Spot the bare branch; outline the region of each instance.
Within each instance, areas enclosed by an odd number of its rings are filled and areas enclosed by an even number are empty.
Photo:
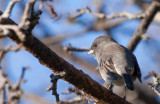
[[[24,83],[25,80],[23,79],[24,77],[25,72],[28,68],[29,70],[29,67],[23,67],[22,70],[22,72],[19,80],[16,86],[20,86],[21,83]]]
[[[10,51],[15,51],[16,52],[20,50],[22,48],[20,44],[19,46],[14,46],[16,47],[10,46],[8,46],[3,49],[0,49],[0,61],[4,58],[5,54]]]
[[[152,88],[152,89],[156,94],[160,96],[160,88],[159,90],[160,82],[160,72],[158,76],[155,72],[151,72],[144,78],[147,78],[151,76],[153,77],[153,81],[150,83],[148,83],[148,86]]]
[[[88,13],[93,15],[97,17],[97,18],[104,19],[111,19],[119,17],[122,17],[130,19],[141,19],[145,17],[145,14],[144,13],[140,13],[136,14],[135,15],[128,12],[116,13],[114,13],[110,15],[106,16],[105,14],[101,13],[92,12],[88,7],[85,8],[76,10],[80,12],[79,14],[75,15],[70,15],[71,19],[74,19],[81,16],[85,13]]]
[[[40,17],[39,17],[42,13],[42,11],[40,10],[37,11],[32,13],[33,14],[29,17],[31,18],[28,18],[28,20],[30,23],[28,26],[27,32],[28,30],[28,32],[32,32],[32,31],[34,28],[39,22],[38,21]]]
[[[47,5],[49,9],[50,16],[55,20],[59,19],[58,18],[58,16],[51,4],[47,4]]]
[[[65,46],[63,48],[64,51],[73,52],[73,51],[77,52],[81,52],[88,51],[91,49],[89,48],[83,48],[79,49],[81,48],[75,48],[71,46],[73,45],[69,44],[69,47]]]
[[[146,77],[145,75],[144,79],[147,79],[152,76],[153,77],[157,77],[157,74],[156,73],[152,71],[153,72],[150,72]]]
[[[88,99],[88,103],[90,100],[90,102],[94,102],[95,104],[95,101],[92,101],[94,100],[90,98],[92,97],[88,97],[84,92],[80,91],[75,88],[68,88],[68,92],[62,94],[68,94],[75,93],[77,96],[69,100],[65,101],[61,101],[61,104],[72,104],[85,101],[86,98],[86,102]]]
[[[30,8],[35,4],[35,0],[30,0],[30,2],[26,4],[26,5],[23,15],[21,22],[18,26],[21,28],[24,26],[29,25],[31,23],[27,22],[27,20],[29,13]]]
[[[76,96],[78,97],[74,97],[74,98],[67,101],[63,101],[59,103],[61,104],[88,104],[88,101],[86,101],[82,99],[80,98],[82,97]]]
[[[63,75],[63,78],[61,79],[65,80],[74,85],[79,89],[83,91],[87,94],[95,98],[97,101],[98,102],[117,104],[121,103],[122,104],[126,103],[123,99],[116,95],[112,93],[95,81],[87,75],[82,72],[81,70],[77,70],[74,66],[70,64],[56,54],[47,47],[31,34],[26,32],[22,29],[16,29],[20,32],[13,32],[9,38],[16,42],[18,44],[23,44],[24,47],[31,53],[36,57],[38,58],[41,64],[45,65],[50,68],[53,72],[59,75]],[[4,25],[1,25],[0,28],[8,28]],[[19,40],[21,40],[20,37],[24,37],[23,41],[20,42]],[[15,27],[13,28],[12,26],[12,30],[15,31]]]
[[[159,90],[154,88],[155,87],[152,83],[148,83],[149,87],[151,87],[154,92],[159,96],[160,96],[160,91]]]
[[[92,11],[87,7],[82,9],[79,9],[75,10],[81,13],[75,15],[71,14],[70,15],[70,19],[74,19],[81,16],[85,13],[88,13]]]
[[[127,48],[131,50],[132,52],[136,47],[139,42],[140,42],[141,38],[141,37],[147,30],[154,17],[159,10],[160,8],[160,1],[153,1],[152,3],[146,11],[146,13],[145,11],[146,17],[144,19],[143,18],[139,27],[132,37],[130,41],[127,46]]]
[[[77,95],[82,95],[81,91],[80,93],[76,88],[67,88],[68,92],[62,93],[64,94],[68,94],[75,93]]]
[[[42,9],[43,5],[43,1],[45,0],[41,0],[39,7],[39,9]]]
[[[5,88],[4,87],[0,89],[1,98],[0,101],[1,104],[5,104],[5,96],[6,96],[5,92]]]
[[[158,78],[158,75],[157,77],[153,76],[153,82],[152,83],[148,83],[149,87],[151,87],[154,92],[158,94],[156,95],[159,95],[160,97],[160,89],[157,88],[160,86],[160,73]]]
[[[131,19],[140,19],[145,18],[145,14],[143,13],[132,14],[128,12],[124,12],[120,13],[114,13],[106,17],[107,19],[111,19],[115,18],[120,17]]]
[[[9,6],[8,4],[7,8],[1,17],[4,18],[9,18],[10,15],[13,7],[16,2],[17,2],[22,0],[12,0],[11,2],[10,0]]]
[[[5,95],[6,97],[5,89],[5,85],[7,82],[6,76],[3,74],[1,67],[0,68],[0,84],[1,82],[0,87],[0,91],[1,97],[0,101],[2,101],[0,103],[3,104],[5,104]]]
[[[19,102],[22,94],[22,91],[20,87],[20,84],[15,84],[15,85],[11,83],[7,76],[4,72],[3,73],[0,67],[0,79],[1,83],[0,87],[0,91],[2,95],[1,101],[5,102],[5,96],[6,94],[4,89],[6,89],[7,93],[8,97],[7,95],[8,99],[7,97],[8,101],[7,104],[14,104]],[[23,72],[22,74],[24,74]]]
[[[51,74],[50,76],[52,84],[52,86],[50,86],[45,90],[49,91],[52,90],[52,95],[55,95],[56,99],[56,102],[59,103],[60,102],[59,95],[57,92],[57,83],[58,79],[62,78],[62,76]]]

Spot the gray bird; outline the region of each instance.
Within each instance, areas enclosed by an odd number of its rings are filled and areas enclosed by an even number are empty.
[[[89,54],[94,54],[94,56],[97,61],[99,66],[99,70],[102,77],[110,86],[107,88],[110,90],[112,90],[113,85],[115,85],[120,86],[125,84],[125,90],[126,88],[126,87],[131,90],[134,90],[134,86],[133,82],[137,77],[142,84],[141,77],[141,72],[136,58],[133,53],[123,46],[119,44],[110,37],[108,36],[101,36],[97,38],[96,38],[92,44],[91,49],[88,53]],[[124,98],[126,97],[126,94],[125,93]]]

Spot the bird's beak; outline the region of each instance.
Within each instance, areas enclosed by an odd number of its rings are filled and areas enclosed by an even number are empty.
[[[88,53],[88,55],[93,54],[95,52],[92,50],[91,49]]]

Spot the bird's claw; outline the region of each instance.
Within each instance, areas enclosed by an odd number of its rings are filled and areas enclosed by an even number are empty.
[[[124,96],[123,99],[124,100],[126,101],[126,96]]]
[[[112,93],[113,93],[113,90],[111,89],[107,89]]]

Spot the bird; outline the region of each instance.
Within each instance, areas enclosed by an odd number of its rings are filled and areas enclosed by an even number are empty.
[[[141,73],[140,68],[138,64],[137,60],[135,56],[130,50],[116,42],[116,41],[109,36],[100,36],[96,38],[92,44],[92,45],[88,53],[89,54],[93,54],[98,63],[98,68],[102,77],[105,81],[105,82],[109,84],[108,90],[112,91],[113,86],[120,86],[125,85],[125,90],[124,97],[122,98],[126,99],[126,88],[130,90],[134,90],[134,86],[133,81],[135,81],[137,77],[138,79],[142,84],[141,75]]]

